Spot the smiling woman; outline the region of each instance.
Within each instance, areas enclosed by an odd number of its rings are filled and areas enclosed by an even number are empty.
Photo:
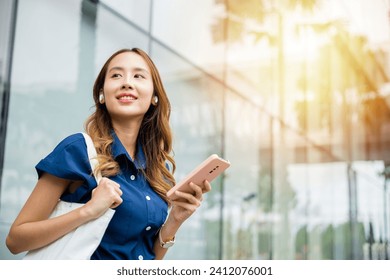
[[[117,209],[99,245],[90,259],[162,259],[168,248],[174,244],[175,234],[184,221],[188,219],[200,205],[204,192],[210,191],[210,184],[206,181],[200,185],[191,184],[191,190],[184,192],[177,192],[177,198],[168,201],[166,193],[176,183],[173,174],[175,167],[175,162],[171,155],[172,149],[172,138],[169,124],[170,104],[157,69],[152,61],[144,51],[136,48],[119,50],[107,60],[96,79],[93,90],[96,111],[87,119],[85,126],[86,132],[90,135],[97,150],[98,165],[93,171],[88,163],[87,149],[81,133],[71,135],[61,141],[53,151],[36,166],[39,178],[35,188],[11,228],[6,243],[11,252],[16,253],[41,248],[58,239],[79,226],[99,217],[110,208]],[[70,202],[86,203],[83,206],[59,217],[48,218],[58,199]],[[105,177],[97,185],[92,175],[92,171],[99,172]],[[172,207],[168,216],[168,206]]]
[[[104,96],[105,105],[110,112],[114,127],[123,124],[123,121],[127,127],[129,121],[138,128],[142,120],[143,116],[150,106],[154,89],[153,88],[153,81],[151,76],[149,67],[141,56],[133,52],[123,52],[114,57],[108,66],[108,70],[105,76],[105,80],[104,87],[100,89],[99,94]]]

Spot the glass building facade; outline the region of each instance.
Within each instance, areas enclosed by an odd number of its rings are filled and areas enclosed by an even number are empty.
[[[68,135],[83,130],[84,121],[91,112],[93,82],[104,61],[117,49],[138,47],[147,51],[158,67],[172,104],[171,124],[174,132],[174,152],[177,165],[176,180],[180,179],[211,153],[217,153],[231,162],[231,167],[212,184],[213,188],[200,208],[178,231],[176,245],[169,250],[166,259],[388,259],[389,255],[390,101],[390,0],[330,0],[326,1],[252,0],[241,1],[213,0],[105,0],[97,1],[75,0],[0,0],[0,125],[0,259],[20,259],[22,255],[13,256],[5,246],[5,238],[10,226],[36,183],[35,164],[53,149],[58,142]]]

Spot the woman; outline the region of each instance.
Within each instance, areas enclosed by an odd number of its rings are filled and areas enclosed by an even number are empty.
[[[173,201],[168,200],[165,193],[176,183],[173,174],[176,165],[170,154],[172,150],[172,137],[169,125],[170,104],[164,89],[157,69],[146,53],[139,49],[135,48],[130,50],[124,49],[113,54],[103,66],[94,84],[93,93],[96,110],[86,121],[85,130],[92,138],[98,154],[99,164],[97,168],[104,177],[95,189],[96,184],[91,174],[85,143],[82,134],[75,134],[66,138],[44,159],[37,163],[38,181],[34,189],[11,228],[6,243],[10,251],[15,254],[45,246],[79,226],[102,215],[108,208],[115,208],[116,212],[111,221],[100,244],[90,259],[162,259],[168,249],[173,243],[176,232],[185,220],[190,217],[201,204],[203,193],[210,191],[210,185],[206,180],[202,186],[191,184],[193,193],[177,192],[179,198]],[[86,203],[82,207],[60,217],[48,219],[59,198],[66,201]],[[168,206],[172,207],[167,218]]]

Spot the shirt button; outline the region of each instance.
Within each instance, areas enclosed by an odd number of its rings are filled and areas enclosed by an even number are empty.
[[[139,260],[143,260],[143,256],[141,255],[139,255],[138,258]]]
[[[135,175],[131,175],[130,178],[133,182],[135,179]]]
[[[149,231],[151,228],[151,226],[147,226],[146,229],[146,231]]]
[[[146,200],[149,200],[147,201],[151,200],[150,196],[147,195],[146,198]]]

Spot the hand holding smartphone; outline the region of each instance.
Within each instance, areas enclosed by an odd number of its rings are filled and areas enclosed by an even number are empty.
[[[187,191],[191,192],[192,190],[189,185],[190,181],[197,185],[202,185],[206,179],[209,183],[216,178],[230,166],[230,162],[221,158],[217,155],[213,154],[200,164],[181,181],[178,183],[171,189],[167,193],[168,199],[173,199],[177,198],[174,192],[178,190],[181,191]]]

